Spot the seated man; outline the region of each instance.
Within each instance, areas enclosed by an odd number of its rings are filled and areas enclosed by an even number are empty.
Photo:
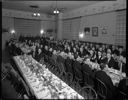
[[[95,72],[95,77],[99,79],[106,85],[107,89],[107,98],[110,99],[114,98],[116,94],[116,91],[111,79],[106,73],[105,71],[104,71],[106,67],[105,66],[100,68],[103,69]]]
[[[88,64],[82,64],[81,68],[82,66],[81,70],[82,69],[84,83],[87,83],[85,82],[88,81],[87,84],[91,85],[92,87],[94,84],[94,80],[93,82],[94,77],[94,73],[93,72],[89,66]],[[84,73],[85,71],[88,75],[89,73],[89,80],[86,79],[86,75]],[[85,85],[86,84],[84,84],[84,85]]]
[[[106,60],[105,60],[109,68],[113,68],[119,70],[118,62],[112,57],[111,53],[108,52],[107,55]]]
[[[38,49],[38,51],[36,55],[35,54],[35,59],[39,62],[42,57],[43,57],[41,49]]]
[[[128,98],[128,78],[126,78],[121,80],[120,81],[118,85],[118,90],[126,94]],[[119,97],[120,97],[120,96],[119,95]]]
[[[124,52],[122,52],[119,59],[120,59],[120,64],[119,68],[120,66],[120,71],[123,72],[125,72],[127,77],[128,75],[128,67],[126,67],[126,53]]]

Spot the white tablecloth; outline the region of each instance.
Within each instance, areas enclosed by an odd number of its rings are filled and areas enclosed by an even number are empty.
[[[22,73],[32,92],[33,92],[37,99],[51,99],[55,98],[62,99],[60,98],[75,99],[77,97],[79,99],[83,99],[83,97],[77,93],[77,92],[70,87],[64,82],[51,72],[47,69],[44,67],[46,67],[45,65],[43,66],[33,59],[31,56],[27,57],[23,60],[21,56],[15,56],[14,59]],[[28,58],[32,64],[33,65],[39,64],[42,67],[43,71],[41,74],[43,77],[42,76],[40,80],[36,74],[36,72],[32,72],[25,62],[27,62]],[[29,66],[29,63],[28,64]]]

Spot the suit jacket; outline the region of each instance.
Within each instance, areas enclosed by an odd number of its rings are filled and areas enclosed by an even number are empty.
[[[111,97],[115,96],[116,91],[111,79],[105,72],[100,70],[101,71],[96,71],[95,73],[95,77],[99,79],[106,85],[107,89],[107,98],[113,98]]]
[[[43,55],[41,52],[40,54],[36,54],[35,57],[35,58],[39,63],[40,59],[44,56]]]
[[[78,61],[74,61],[73,64],[73,69],[75,76],[76,76],[81,79],[83,79],[81,67],[81,65]]]
[[[111,67],[109,68],[113,67],[115,69],[119,70],[119,67],[118,62],[115,61],[113,57],[111,57],[111,59],[106,63],[108,63],[108,67]]]
[[[22,52],[21,49],[16,47],[16,51],[17,55],[21,55]]]
[[[68,56],[67,59],[65,61],[66,70],[67,72],[71,72],[73,74],[72,61],[73,63],[72,58],[71,60]]]
[[[125,82],[128,82],[128,79],[122,79],[119,83],[118,85],[118,89],[123,92],[127,94],[128,96],[128,84]]]
[[[94,86],[94,72],[91,70],[91,68],[89,67],[89,65],[85,64],[82,65],[82,73],[83,73],[83,79],[85,83],[87,82],[87,84],[91,85],[91,86]],[[87,80],[87,76],[84,73],[85,72],[89,74],[89,80]],[[87,82],[88,81],[88,82]]]
[[[126,64],[122,63],[122,72],[125,72],[126,74],[127,77],[128,75],[128,67],[126,67]]]
[[[94,74],[89,66],[90,65],[84,64],[82,66],[82,72],[84,72],[84,71],[89,74],[92,78],[94,78]]]
[[[102,55],[101,57],[97,56],[96,59],[98,64],[102,63],[101,62]]]

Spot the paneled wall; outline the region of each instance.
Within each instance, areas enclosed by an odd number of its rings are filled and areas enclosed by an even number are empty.
[[[126,0],[118,0],[114,1],[105,1],[101,2],[91,5],[84,7],[71,11],[64,13],[62,19],[64,20],[63,23],[64,26],[63,27],[62,37],[65,38],[69,39],[73,39],[73,36],[75,36],[75,39],[79,39],[78,36],[79,32],[84,32],[84,28],[86,27],[90,27],[90,34],[86,35],[85,36],[82,40],[84,41],[97,42],[105,43],[109,44],[113,44],[125,46],[126,44]],[[72,30],[71,28],[79,24],[73,24],[72,23],[71,19],[75,18],[77,17],[81,17],[80,20],[80,26],[77,26],[77,33],[72,32]],[[92,37],[92,27],[98,27],[98,36],[94,37],[93,35]],[[107,34],[102,34],[102,29],[105,28],[106,28],[107,32]],[[70,20],[68,21],[66,23],[66,20]],[[71,25],[75,25],[73,26]],[[70,32],[69,30],[70,28]]]
[[[64,39],[77,40],[78,39],[78,35],[80,27],[81,17],[77,17],[79,18],[67,19],[69,20],[63,20],[63,30],[62,28],[63,32],[62,31],[63,35],[62,33],[63,36],[61,37]]]
[[[9,29],[10,30],[14,29],[14,19],[10,17],[4,17],[6,16],[3,17],[2,15],[2,28]],[[2,33],[2,50],[3,50],[5,46],[5,42],[11,38],[12,36],[10,33],[6,32],[4,33]]]
[[[126,47],[126,10],[118,10],[120,11],[116,11],[116,33],[114,34],[115,38],[115,44],[120,45],[124,45],[122,46]]]
[[[87,41],[94,42],[106,43],[110,44],[112,43],[113,45],[115,41],[114,39],[114,35],[116,27],[116,13],[114,12],[108,12],[110,13],[97,14],[88,16],[82,17],[81,21],[80,32],[84,32],[84,28],[87,27],[91,28],[90,29],[90,33],[86,35],[85,33],[85,37],[81,40]],[[92,33],[92,27],[98,27],[98,36],[93,36]],[[107,34],[102,34],[102,29],[105,27],[107,31]]]
[[[79,18],[75,18],[71,20],[71,29],[72,39],[74,40],[78,40],[78,36],[80,29],[79,31],[80,27],[81,17],[77,17]]]
[[[39,20],[23,19],[24,18],[14,18],[14,26],[16,31],[19,36],[21,35],[24,36],[39,36],[40,35],[41,25],[41,21]]]
[[[39,33],[41,28],[42,29],[46,30],[49,29],[53,29],[54,31],[55,27],[55,18],[54,16],[50,16],[45,14],[41,14],[41,16],[39,17],[34,17],[33,18],[32,13],[28,12],[13,10],[5,9],[2,8],[2,28],[10,29],[9,30],[9,32],[13,29],[15,29],[16,25],[20,26],[19,25],[22,23],[18,23],[14,21],[15,18],[19,18],[23,20],[29,20],[33,21],[32,23],[35,21],[33,20],[37,21],[41,21],[39,22],[40,24],[38,29],[38,33],[36,31],[36,34],[40,34]],[[12,37],[14,36],[10,34],[10,33],[2,33],[2,46],[4,49],[4,45],[6,41],[7,40],[8,40]],[[18,34],[17,32],[16,36],[19,36],[20,34],[20,33]],[[28,29],[27,29],[23,31],[28,31]],[[35,34],[30,34],[33,35],[35,36]],[[30,32],[29,30],[28,34]],[[27,26],[29,26],[28,24]],[[33,33],[32,31],[31,33]]]
[[[29,21],[27,22],[34,21],[35,21],[35,24],[37,21],[41,21],[39,22],[41,23],[39,27],[41,27],[39,28],[45,30],[49,29],[53,29],[54,31],[55,27],[55,17],[53,16],[49,16],[45,14],[41,14],[41,16],[39,17],[33,17],[31,12],[17,11],[16,10],[2,9],[2,27],[5,28],[9,28],[10,30],[15,29],[16,25],[16,20],[15,22],[15,26],[14,23],[14,18],[18,18],[24,21],[25,20]],[[38,30],[38,34],[40,31],[41,30]],[[29,25],[28,25],[26,26],[31,26]],[[17,25],[19,26],[18,23]],[[28,31],[27,29],[26,31]]]
[[[62,30],[63,30],[62,34],[63,32],[62,37],[64,39],[72,39],[71,28],[71,20],[63,20],[63,26],[62,24],[63,28]]]

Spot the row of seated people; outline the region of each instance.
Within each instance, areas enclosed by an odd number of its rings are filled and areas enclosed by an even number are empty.
[[[20,40],[20,43],[16,43],[15,41],[10,41],[8,44],[8,48],[12,54],[12,55],[17,54],[13,52],[17,52],[18,56],[22,51],[19,49],[19,45],[22,44],[22,45],[27,47],[28,46],[32,48],[32,51],[29,53],[33,55],[34,59],[35,57],[38,61],[40,59],[43,52],[46,52],[47,54],[47,51],[51,50],[50,53],[54,52],[55,51],[60,52],[64,52],[68,54],[71,53],[74,57],[75,58],[84,58],[88,57],[90,60],[91,61],[99,64],[102,63],[106,63],[109,67],[113,67],[115,69],[120,70],[128,75],[128,68],[126,66],[126,54],[122,47],[118,48],[114,46],[110,47],[109,47],[105,45],[94,45],[91,43],[83,43],[76,41],[77,42],[72,41],[68,41],[64,40],[60,41],[56,41],[54,40],[49,42],[49,39],[41,38],[42,39],[38,38],[34,40],[34,41],[29,38],[29,40]]]
[[[50,44],[48,40],[44,38],[40,40],[35,40],[37,41],[33,42],[30,40],[26,40],[23,42],[18,43],[13,41],[9,43],[10,49],[8,49],[17,52],[18,55],[22,53],[23,52],[19,49],[19,45],[22,44],[27,46],[27,45],[33,48],[31,53],[30,54],[38,61],[40,61],[41,58],[46,55],[51,56],[56,52],[64,52],[69,54],[76,59],[79,57],[85,58],[89,58],[91,61],[96,62],[100,64],[105,63],[103,64],[107,64],[110,67],[112,67],[116,69],[121,70],[127,74],[127,69],[125,67],[127,66],[117,66],[120,65],[125,65],[126,61],[125,51],[124,53],[121,49],[117,50],[117,48],[115,49],[105,48],[104,50],[104,46],[98,49],[97,46],[91,46],[91,44],[85,43],[82,44],[78,42],[66,41],[50,41]],[[96,72],[95,74],[93,74],[91,69],[84,64],[84,65],[80,64],[77,62],[76,61],[73,65],[74,60],[70,59],[68,60],[70,60],[68,65],[71,65],[73,66],[70,71],[75,68],[74,65],[75,66],[80,69],[79,70],[84,71],[82,70],[88,71],[89,69],[92,74],[90,74],[93,79],[96,79],[94,78],[95,76],[97,77],[97,74],[96,73],[101,73],[102,74],[104,72]],[[112,86],[112,84],[110,77],[109,78],[105,78],[109,76],[105,75],[98,75],[99,76],[105,76],[100,79],[105,81],[103,82],[107,84],[111,84],[110,86]],[[79,79],[82,76],[83,79],[83,77],[78,71],[78,69],[76,70],[79,74],[78,75]],[[110,94],[112,94],[116,92],[108,92],[110,93],[108,96],[111,96]],[[80,65],[84,66],[85,65],[87,67],[79,67],[77,66],[82,66]],[[110,87],[111,91],[113,91],[112,87]],[[71,72],[74,73],[74,70]],[[65,70],[67,71],[68,68]],[[18,49],[13,49],[16,48]],[[13,48],[12,46],[13,44]],[[68,67],[70,66],[66,66]],[[103,59],[100,59],[101,58]]]
[[[80,81],[78,82],[82,85],[80,86],[85,86],[87,84],[95,88],[98,86],[96,85],[95,84],[96,78],[100,79],[107,86],[107,95],[106,97],[110,99],[110,98],[114,98],[114,100],[117,96],[117,99],[121,100],[120,99],[122,98],[119,98],[118,93],[118,89],[121,90],[122,88],[123,85],[123,89],[122,91],[125,93],[128,93],[128,89],[126,85],[125,79],[119,83],[118,88],[115,87],[110,77],[106,74],[104,70],[106,69],[106,65],[104,63],[101,67],[101,70],[99,71],[95,70],[97,71],[90,69],[92,68],[88,67],[90,66],[84,63],[80,63],[74,59],[71,58],[70,60],[69,56],[67,59],[63,60],[63,61],[65,68],[66,72],[69,72],[73,74],[75,80]],[[89,80],[87,80],[87,73],[89,76]],[[48,59],[47,62],[50,62],[50,59]],[[123,81],[123,84],[122,83]]]

